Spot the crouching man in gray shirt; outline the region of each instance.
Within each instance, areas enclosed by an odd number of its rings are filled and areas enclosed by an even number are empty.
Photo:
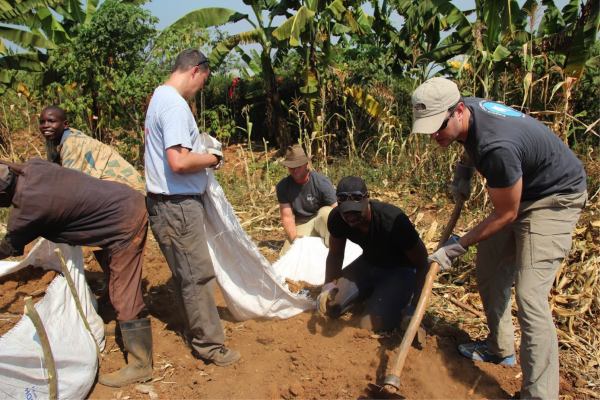
[[[329,248],[329,233],[327,229],[327,222],[329,214],[333,208],[337,206],[335,190],[330,180],[322,174],[308,170],[308,161],[312,158],[307,156],[300,145],[288,146],[285,159],[280,163],[288,168],[290,175],[279,182],[276,187],[282,222],[287,238],[281,251],[280,256],[284,255],[290,248],[295,239],[305,236],[320,237],[324,239],[325,245]]]

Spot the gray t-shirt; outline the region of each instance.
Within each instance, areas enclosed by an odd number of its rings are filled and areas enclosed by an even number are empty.
[[[204,193],[207,183],[207,171],[203,170],[192,173],[175,173],[168,164],[166,153],[166,149],[178,145],[188,149],[192,152],[200,154],[206,154],[206,150],[200,139],[196,122],[185,99],[172,86],[160,86],[155,90],[149,105],[145,122],[146,146],[145,161],[146,183],[146,190],[151,193],[172,195],[177,194],[185,194],[198,195]]]
[[[309,171],[310,178],[306,184],[302,185],[297,184],[290,175],[279,182],[276,187],[278,202],[282,204],[290,204],[294,214],[296,225],[304,224],[314,218],[321,207],[333,205],[337,201],[334,187],[329,179],[323,175],[313,171]]]
[[[556,134],[540,122],[529,116],[502,104],[479,98],[465,98],[465,104],[471,112],[467,140],[463,143],[466,151],[477,170],[486,178],[490,188],[505,188],[513,185],[523,176],[523,189],[521,201],[537,200],[555,194],[583,193],[586,189],[586,176],[581,162]]]

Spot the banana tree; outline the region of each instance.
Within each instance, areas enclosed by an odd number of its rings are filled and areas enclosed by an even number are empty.
[[[254,15],[254,20],[250,16],[230,9],[215,7],[203,8],[188,13],[168,27],[168,29],[184,32],[191,22],[202,28],[214,27],[228,23],[235,23],[245,20],[252,26],[251,30],[230,36],[216,46],[209,56],[211,67],[216,68],[222,63],[232,50],[236,49],[239,45],[252,44],[257,44],[261,47],[259,69],[263,83],[269,128],[276,138],[280,148],[284,148],[291,143],[290,136],[277,87],[271,54],[275,50],[282,50],[287,48],[287,44],[280,42],[273,36],[273,31],[277,28],[272,26],[274,18],[279,15],[286,15],[288,7],[295,6],[294,2],[284,0],[280,2],[273,0],[244,0],[244,3],[252,8]],[[269,13],[266,21],[263,12]]]
[[[11,84],[15,71],[20,70],[35,72],[45,72],[52,61],[51,52],[62,44],[70,43],[75,34],[73,27],[88,23],[95,15],[100,0],[1,0],[0,5],[0,47],[0,83]],[[144,3],[148,0],[122,0],[120,2],[137,5]],[[11,50],[7,42],[24,50],[20,51]],[[55,14],[63,18],[58,19]]]
[[[462,39],[468,38],[473,27],[466,17],[473,11],[461,11],[451,1],[445,0],[401,0],[394,3],[395,11],[406,20],[401,29],[393,36],[388,54],[395,58],[396,70],[405,71],[412,77],[416,86],[428,78],[432,71],[432,64],[437,60],[424,55],[438,50],[441,44],[441,32],[453,30],[452,36]],[[455,50],[467,50],[468,44],[462,42]]]
[[[292,15],[272,33],[280,41],[287,41],[304,60],[304,64],[300,66],[302,81],[301,92],[305,94],[307,109],[306,113],[312,131],[311,138],[316,139],[321,143],[322,139],[331,138],[326,131],[326,124],[332,121],[327,108],[327,98],[335,97],[339,81],[333,71],[335,56],[341,52],[340,41],[334,44],[333,37],[357,35],[368,37],[372,36],[371,23],[360,6],[360,2],[336,0],[330,1],[307,0],[302,2],[296,12]]]

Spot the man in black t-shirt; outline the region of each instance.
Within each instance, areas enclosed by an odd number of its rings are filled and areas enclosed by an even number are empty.
[[[324,240],[325,246],[329,247],[329,234],[327,228],[327,219],[332,208],[336,206],[335,195],[335,190],[329,178],[319,173],[308,170],[308,163],[310,159],[300,145],[288,146],[285,159],[279,163],[288,168],[290,175],[279,182],[276,188],[283,226],[287,237],[279,256],[284,255],[290,248],[295,239],[305,236],[320,237]]]
[[[529,116],[502,104],[478,98],[462,98],[455,83],[443,78],[432,78],[417,88],[412,97],[414,116],[413,132],[428,134],[443,148],[457,141],[462,144],[475,167],[487,181],[489,196],[494,208],[491,214],[460,239],[453,238],[431,256],[429,260],[438,262],[442,269],[449,268],[454,257],[464,254],[469,246],[479,244],[476,267],[476,278],[490,330],[487,340],[458,346],[461,354],[473,360],[508,365],[515,365],[514,336],[511,309],[511,288],[514,282],[518,309],[517,316],[522,330],[520,359],[523,375],[521,398],[559,398],[559,369],[557,336],[547,297],[561,262],[568,255],[571,245],[571,233],[587,200],[586,177],[582,163],[560,139],[542,123]],[[451,189],[455,195],[461,193],[469,197],[472,168],[459,164]]]
[[[330,316],[340,316],[350,309],[356,302],[370,297],[360,323],[361,328],[375,332],[392,330],[400,325],[408,324],[418,302],[429,266],[426,248],[408,217],[398,207],[385,203],[371,200],[365,183],[360,177],[346,177],[339,182],[336,193],[338,205],[330,214],[328,220],[328,227],[330,234],[330,243],[326,266],[325,284],[317,302],[317,310]],[[363,254],[342,270],[346,240],[354,242],[362,248]]]

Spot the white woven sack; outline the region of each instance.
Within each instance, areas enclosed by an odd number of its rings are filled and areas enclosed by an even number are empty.
[[[35,306],[46,331],[55,362],[57,377],[58,397],[62,399],[78,399],[86,396],[95,380],[97,372],[97,357],[94,339],[87,330],[76,308],[74,300],[65,278],[60,274],[50,284],[43,299],[38,302]],[[35,329],[28,316],[24,316],[16,326],[0,338],[0,398],[31,399],[49,398],[49,381],[42,349]],[[57,244],[41,239],[21,263],[0,262],[0,276],[16,271],[29,265],[61,271],[60,264],[53,249],[60,248],[77,289],[81,304],[93,333],[102,351],[105,343],[103,322],[95,311],[95,299],[85,280],[81,247],[75,247],[62,244]]]

